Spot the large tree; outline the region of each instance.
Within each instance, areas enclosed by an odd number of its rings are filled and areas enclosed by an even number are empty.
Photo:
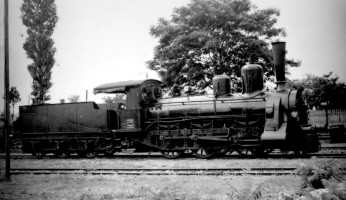
[[[108,109],[121,109],[126,107],[125,94],[121,93],[116,93],[115,96],[106,96],[102,98],[103,100],[106,104]]]
[[[70,95],[72,96],[68,97],[68,99],[70,103],[74,103],[79,102],[80,98],[80,96],[78,95]]]
[[[338,76],[333,76],[332,72],[329,73],[322,76],[322,77],[310,74],[307,75],[307,77],[300,80],[296,79],[288,82],[289,86],[297,89],[301,88],[304,89],[303,93],[303,97],[310,109],[317,108],[315,109],[331,108],[329,109],[342,108],[346,108],[346,86],[344,82],[340,82]]]
[[[248,63],[254,63],[262,65],[266,73],[273,71],[272,55],[270,49],[270,42],[286,35],[284,29],[274,27],[280,12],[276,9],[258,9],[248,0],[192,0],[192,2],[186,6],[175,9],[170,20],[160,18],[157,25],[151,27],[150,34],[159,39],[159,44],[155,47],[153,59],[147,62],[149,68],[153,70],[157,71],[163,82],[168,86],[172,88],[173,94],[180,95],[181,89],[187,87],[192,90],[203,89],[211,85],[213,76],[224,73],[228,75],[234,74],[239,77],[241,67]],[[287,63],[293,66],[299,66],[299,62],[292,60],[286,60]]]
[[[13,122],[14,117],[15,107],[14,107],[16,103],[20,102],[21,100],[20,95],[17,89],[15,88],[17,87],[11,87],[9,96],[10,102],[10,103],[12,106],[12,115],[11,117]]]
[[[22,14],[21,17],[23,23],[27,28],[27,37],[23,47],[26,51],[27,57],[33,60],[33,63],[28,65],[28,70],[33,79],[32,86],[32,90],[33,102],[44,102],[50,99],[49,90],[52,86],[51,77],[51,71],[55,62],[54,55],[56,51],[53,39],[51,38],[55,26],[58,20],[56,6],[54,0],[24,0],[21,9]]]

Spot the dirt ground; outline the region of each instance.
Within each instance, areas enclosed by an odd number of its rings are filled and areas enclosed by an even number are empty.
[[[87,159],[79,158],[57,159],[52,156],[50,157],[46,157],[42,159],[11,159],[11,168],[76,168],[85,169],[92,168],[90,169],[99,168],[147,168],[199,168],[203,169],[208,168],[245,168],[268,167],[295,167],[295,168],[313,163],[317,160],[326,160],[317,158],[305,159],[223,159],[217,158],[208,160],[200,159],[188,159],[184,158],[172,160],[160,158],[101,158]],[[5,167],[5,160],[0,158],[0,168]],[[346,168],[346,163],[340,160],[341,166]]]
[[[248,175],[242,176],[189,176],[169,175],[161,176],[145,175],[139,176],[117,175],[87,175],[78,174],[74,175],[11,175],[11,181],[0,181],[0,199],[100,199],[104,200],[109,199],[222,199],[252,199],[260,196],[264,199],[277,199],[279,192],[283,192],[287,194],[292,194],[298,189],[301,182],[300,177],[294,175],[286,176],[252,176]],[[102,168],[127,168],[131,167],[138,168],[217,168],[235,167],[246,168],[263,167],[297,167],[309,164],[316,161],[313,159],[248,159],[244,160],[232,159],[214,159],[210,160],[190,159],[165,160],[159,159],[104,159],[100,158],[94,159],[55,159],[48,158],[40,160],[30,159],[26,159],[11,160],[11,168],[63,168],[65,167],[87,169]],[[5,160],[1,160],[0,166],[3,170]]]

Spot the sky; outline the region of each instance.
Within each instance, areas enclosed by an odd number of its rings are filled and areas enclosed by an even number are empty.
[[[169,20],[174,8],[187,5],[191,0],[56,0],[58,20],[52,37],[55,42],[56,51],[55,58],[56,62],[52,71],[52,79],[53,85],[49,93],[52,98],[48,103],[59,103],[62,98],[66,100],[73,95],[79,95],[81,101],[91,101],[102,102],[103,94],[93,95],[93,88],[101,84],[118,81],[143,79],[148,78],[158,79],[156,72],[148,70],[145,63],[153,58],[153,50],[158,43],[157,39],[149,34],[150,27],[157,24],[159,17]],[[302,79],[308,74],[321,76],[330,72],[338,76],[340,81],[346,82],[346,0],[251,0],[259,8],[276,8],[280,10],[277,26],[286,30],[287,36],[283,39],[286,43],[287,53],[286,57],[302,61],[299,68],[289,68],[289,79]],[[31,84],[32,80],[26,67],[33,61],[28,59],[22,47],[26,37],[26,27],[22,24],[20,8],[23,0],[9,0],[10,87],[15,85],[21,96],[21,101],[18,105],[30,105]],[[4,90],[4,0],[0,0],[0,81],[0,93],[3,97]],[[0,113],[3,109],[4,105],[2,97],[0,103]]]

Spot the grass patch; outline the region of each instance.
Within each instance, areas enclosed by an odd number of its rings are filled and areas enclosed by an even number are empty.
[[[285,190],[286,192],[293,191],[299,188],[299,181],[297,176],[280,176],[274,177],[267,176],[263,177],[253,176],[179,176],[172,175],[168,176],[141,176],[95,175],[20,175],[12,176],[11,182],[1,182],[0,187],[0,199],[151,199],[189,199],[193,200],[206,199],[276,199],[279,191]]]
[[[165,160],[157,159],[58,159],[45,158],[40,160],[11,160],[11,168],[64,168],[64,167],[85,169],[106,168],[218,168],[236,167],[241,168],[268,167],[297,167],[296,175],[286,176],[189,176],[178,176],[174,175],[164,176],[130,176],[106,175],[13,175],[10,182],[0,181],[0,199],[116,199],[205,199],[278,199],[279,193],[294,197],[305,195],[312,198],[310,192],[315,190],[319,184],[328,189],[330,195],[327,199],[335,196],[346,200],[346,184],[340,170],[345,167],[346,163],[338,160],[322,159],[247,159],[243,160],[235,159],[215,159],[211,160],[189,159]],[[0,166],[4,166],[4,160],[0,160]]]

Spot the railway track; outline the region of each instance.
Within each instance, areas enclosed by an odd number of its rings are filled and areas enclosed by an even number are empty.
[[[184,169],[186,168],[174,169],[159,168],[149,169],[92,169],[54,168],[12,168],[10,172],[13,175],[31,174],[34,175],[47,175],[56,174],[65,175],[78,174],[101,175],[166,175],[201,176],[215,176],[238,175],[257,175],[261,176],[284,175],[288,175],[293,174],[295,168],[248,168],[250,169],[242,168],[223,168],[201,169]]]
[[[322,158],[345,159],[346,159],[346,153],[314,153],[302,155],[286,154],[277,153],[275,154],[270,154],[262,158],[267,159],[272,159],[285,158],[289,159],[300,158],[309,158],[313,157]],[[117,154],[111,157],[105,157],[101,156],[100,158],[110,159],[125,158],[131,159],[144,158],[151,158],[164,159],[160,153],[153,152],[155,153],[130,153],[132,154],[123,153]],[[219,155],[214,158],[223,159],[237,159],[246,158],[244,159],[257,158],[250,155],[245,155],[232,154],[228,155]],[[13,153],[12,155],[11,153],[11,159],[39,159],[34,156],[30,154],[17,153]],[[78,155],[72,155],[68,158],[56,158],[52,153],[51,155],[47,155],[46,154],[45,159],[87,159],[89,158],[78,157]],[[178,159],[188,159],[192,158],[195,159],[195,158],[188,155],[185,155]],[[0,159],[4,159],[5,158],[5,154],[0,154]]]
[[[12,175],[21,175],[25,174],[40,175],[50,175],[54,174],[65,175],[80,174],[87,175],[157,175],[161,176],[164,175],[169,175],[192,176],[225,176],[229,175],[236,176],[244,175],[263,176],[275,176],[292,175],[297,168],[221,168],[199,169],[188,169],[184,168],[172,169],[163,168],[139,169],[132,169],[128,168],[122,169],[98,169],[58,168],[12,168],[10,171]],[[346,173],[346,168],[342,170]]]
[[[335,144],[323,143],[321,146],[321,151],[317,153],[311,153],[303,155],[286,154],[281,152],[275,153],[271,153],[268,155],[264,156],[264,158],[308,158],[312,157],[325,158],[346,159],[346,143]],[[116,153],[113,157],[108,157],[101,155],[99,156],[101,157],[113,159],[111,158],[120,158],[124,157],[133,158],[156,158],[161,159],[162,155],[158,152],[145,152],[139,153],[131,151],[125,152]],[[11,159],[38,159],[31,154],[20,153],[20,150],[15,153],[11,153]],[[240,155],[236,153],[231,153],[233,154],[221,155],[215,156],[218,158],[253,158],[253,155]],[[69,158],[65,159],[84,159],[72,154]],[[54,154],[48,154],[45,158],[54,158]],[[5,153],[0,153],[0,159],[5,157]],[[182,158],[190,158],[189,154],[182,156]]]

